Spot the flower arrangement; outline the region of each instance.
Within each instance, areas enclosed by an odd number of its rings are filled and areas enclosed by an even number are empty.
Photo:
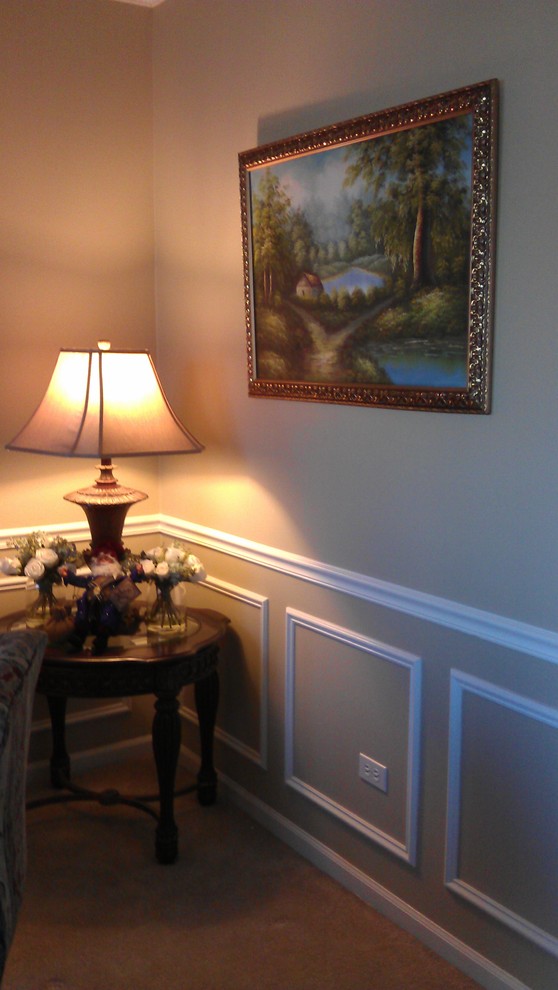
[[[177,542],[168,547],[160,546],[142,552],[135,566],[139,574],[143,574],[144,579],[153,581],[157,584],[169,583],[172,587],[183,581],[199,582],[205,579],[206,571],[198,557],[190,553]]]
[[[169,546],[158,546],[141,553],[135,560],[131,568],[130,575],[135,582],[147,581],[154,584],[157,594],[156,601],[147,616],[147,626],[154,631],[175,633],[185,629],[185,619],[180,613],[172,599],[172,591],[181,582],[200,582],[206,578],[206,570],[198,557],[191,553],[178,542],[174,542]]]
[[[9,541],[9,546],[15,550],[15,555],[0,558],[0,571],[7,575],[25,576],[38,584],[44,583],[50,585],[62,583],[62,579],[58,571],[58,567],[69,564],[78,566],[83,561],[74,544],[59,536],[48,536],[41,532],[33,532],[27,536]]]
[[[25,576],[37,586],[38,597],[31,607],[31,615],[27,616],[30,623],[42,623],[52,611],[55,604],[54,585],[62,584],[62,577],[59,572],[59,567],[71,565],[75,567],[83,563],[83,558],[76,548],[75,544],[58,535],[50,536],[38,531],[21,538],[11,540],[8,545],[16,551],[13,555],[0,558],[0,572],[6,575]]]

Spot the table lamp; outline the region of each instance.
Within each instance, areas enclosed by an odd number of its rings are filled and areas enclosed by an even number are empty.
[[[120,457],[201,452],[204,448],[185,428],[174,413],[164,393],[149,351],[112,350],[108,341],[99,341],[96,350],[61,349],[51,380],[41,402],[25,426],[5,448],[11,450],[70,457],[98,457],[100,474],[92,485],[65,495],[64,499],[81,505],[87,517],[91,533],[92,555],[102,550],[120,555],[122,551],[122,532],[127,512],[132,505],[148,497],[145,493],[120,485],[113,473],[112,457]]]

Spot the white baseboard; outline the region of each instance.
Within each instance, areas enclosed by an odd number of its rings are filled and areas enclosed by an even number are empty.
[[[234,803],[260,824],[323,872],[416,938],[488,990],[529,990],[529,988],[439,926],[361,871],[320,841],[251,794],[227,776],[219,772],[219,782]],[[72,757],[72,771],[74,776],[152,752],[152,741],[149,735],[81,752]],[[49,765],[47,760],[30,764],[27,773],[27,789],[29,793],[49,787]],[[200,757],[182,746],[180,763],[196,775]]]
[[[473,979],[488,990],[530,990],[527,986],[455,937],[351,864],[328,847],[241,787],[225,775],[219,773],[219,782],[226,790],[232,801],[260,824],[323,872],[434,951],[440,956]],[[196,757],[188,753],[185,758],[188,765],[195,765]]]

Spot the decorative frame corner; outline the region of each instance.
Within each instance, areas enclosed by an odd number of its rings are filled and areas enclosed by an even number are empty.
[[[483,414],[490,413],[496,200],[498,84],[495,79],[295,136],[239,154],[249,395],[254,396],[394,408]],[[364,276],[351,292],[347,287],[359,263]],[[337,209],[344,197],[348,213],[343,218]],[[332,233],[329,245],[323,240],[328,223]]]

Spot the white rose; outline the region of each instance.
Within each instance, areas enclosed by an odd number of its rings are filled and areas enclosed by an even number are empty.
[[[191,582],[199,582],[205,580],[207,573],[204,566],[199,559],[194,554],[189,554],[186,563],[191,573],[190,578]]]
[[[149,559],[144,559],[141,563],[142,568],[145,575],[150,577],[154,573],[156,565],[153,560]]]
[[[0,560],[0,571],[7,575],[17,575],[21,574],[21,561],[16,557],[2,557]]]
[[[35,557],[29,560],[24,569],[25,575],[34,581],[38,581],[45,575],[45,566],[40,560]]]
[[[46,547],[37,549],[36,554],[36,559],[38,560],[48,569],[55,567],[58,563],[58,554],[52,549]]]
[[[169,564],[182,562],[186,556],[186,552],[179,548],[175,547],[171,547],[166,550],[165,559]]]
[[[161,578],[168,578],[170,571],[169,564],[165,561],[157,563],[154,574],[155,573],[156,577]]]
[[[164,561],[165,552],[163,547],[159,546],[146,551],[146,556],[151,559],[158,563]]]

